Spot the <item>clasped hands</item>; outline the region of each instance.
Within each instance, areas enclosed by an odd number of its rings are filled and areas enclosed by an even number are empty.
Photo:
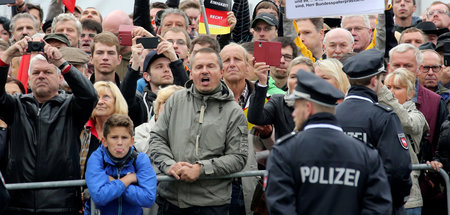
[[[177,162],[171,166],[167,172],[167,175],[169,175],[173,176],[176,180],[180,180],[188,182],[192,182],[196,181],[199,177],[201,173],[201,165],[199,164],[193,164],[186,162]]]

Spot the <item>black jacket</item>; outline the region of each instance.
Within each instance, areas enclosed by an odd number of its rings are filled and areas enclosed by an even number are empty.
[[[260,87],[256,82],[254,94],[250,98],[250,103],[248,111],[248,121],[256,125],[264,125],[273,124],[275,129],[275,139],[278,139],[294,130],[295,124],[293,120],[292,115],[293,108],[287,106],[284,99],[284,95],[280,94],[274,94],[266,104],[264,104],[267,92],[268,87]]]
[[[442,122],[442,126],[440,129],[440,134],[434,159],[442,163],[443,164],[443,168],[448,172],[450,171],[450,115],[449,115],[447,120],[443,123]]]
[[[412,184],[410,174],[412,166],[407,144],[403,147],[402,141],[406,142],[406,138],[403,132],[399,118],[390,108],[377,103],[378,99],[375,92],[366,87],[360,86],[352,86],[343,102],[336,107],[336,117],[341,125],[345,133],[372,145],[378,150],[388,177],[391,189],[394,209],[394,214],[401,209],[406,201],[405,198],[409,195]]]
[[[150,1],[148,0],[135,0],[134,3],[133,20],[133,24],[136,26],[140,26],[142,27],[153,35],[156,36],[155,32],[152,26],[150,18],[150,4],[149,6]]]
[[[63,75],[72,90],[73,94],[60,94],[41,104],[34,98],[33,94],[9,95],[5,92],[4,88],[7,77],[8,67],[0,67],[0,111],[0,115],[10,127],[11,133],[7,151],[7,164],[2,166],[6,183],[16,183],[49,181],[72,180],[80,179],[80,134],[84,125],[89,118],[97,102],[97,94],[91,83],[73,65],[70,70]],[[49,212],[77,212],[80,208],[80,188],[75,186],[70,188],[63,188],[30,190],[30,189],[10,191],[11,201],[7,210],[44,213]]]
[[[364,214],[389,214],[392,208],[392,202],[386,174],[376,150],[361,142],[344,134],[338,125],[336,119],[332,114],[326,113],[313,114],[306,122],[303,132],[289,134],[279,140],[272,150],[268,160],[268,174],[266,192],[266,198],[270,214],[306,214],[310,215],[337,214],[355,215]]]
[[[127,101],[127,103],[131,102],[129,98],[138,97],[136,94],[137,82],[140,77],[141,79],[140,71],[135,71],[129,66],[121,86],[121,91]],[[183,61],[179,59],[170,63],[169,66],[172,72],[173,77],[175,85],[183,86],[189,79],[184,67]],[[139,105],[140,109],[139,112],[145,112],[146,116],[145,120],[142,122],[146,122],[154,115],[153,108],[153,102],[156,98],[156,94],[151,91],[150,86],[146,86],[144,90],[144,95],[143,102],[146,104]]]

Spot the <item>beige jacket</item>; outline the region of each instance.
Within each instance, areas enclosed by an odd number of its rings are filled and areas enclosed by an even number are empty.
[[[409,150],[412,164],[418,164],[419,162],[417,156],[419,152],[419,146],[423,133],[429,129],[427,122],[423,114],[418,110],[416,108],[415,104],[411,100],[407,101],[403,104],[398,103],[398,101],[393,95],[387,88],[386,86],[383,86],[378,94],[378,98],[379,102],[390,106],[393,110],[398,116],[401,122],[403,129],[408,141],[409,145]],[[420,171],[411,171],[411,179],[413,184],[411,190],[409,198],[405,205],[405,208],[409,208],[422,207],[423,203],[419,184],[418,179]]]

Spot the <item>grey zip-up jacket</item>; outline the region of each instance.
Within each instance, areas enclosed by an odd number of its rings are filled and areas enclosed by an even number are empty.
[[[214,176],[219,176],[241,171],[245,166],[248,153],[247,135],[248,135],[247,121],[242,109],[234,100],[234,95],[222,80],[220,86],[210,95],[205,95],[198,92],[190,79],[186,84],[186,89],[175,92],[164,105],[164,109],[150,135],[150,150],[152,160],[162,173],[166,173],[171,166],[177,162],[202,163],[201,175]],[[180,208],[186,208],[194,206],[215,206],[229,204],[231,199],[231,179],[218,179],[216,180],[198,180],[192,183],[187,183],[182,181],[170,182],[160,182],[158,186],[158,194],[174,205]]]

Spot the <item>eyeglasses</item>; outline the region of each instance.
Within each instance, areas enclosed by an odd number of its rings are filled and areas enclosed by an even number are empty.
[[[428,73],[431,68],[433,72],[436,73],[440,72],[442,68],[442,67],[438,65],[433,65],[435,66],[423,66],[423,69],[421,71],[424,73]]]
[[[168,39],[167,41],[173,44],[174,46],[176,44],[182,46],[182,45],[186,45],[186,41],[185,41],[181,39],[176,40]]]
[[[83,38],[86,36],[91,37],[89,38],[93,38],[97,35],[96,34],[90,33],[88,34],[82,33],[81,36]]]
[[[257,27],[253,28],[255,32],[260,32],[261,30],[265,32],[268,32],[274,29],[273,28],[272,26],[267,26],[263,28]]]
[[[435,13],[441,15],[442,15],[446,14],[450,16],[450,12],[449,14],[447,11],[440,9],[436,9],[438,10],[432,10],[427,12],[427,16],[430,17],[428,16],[433,16]]]
[[[344,28],[350,32],[352,32],[354,30],[356,32],[360,32],[366,29],[370,29],[366,27],[356,26],[357,27],[349,28]]]
[[[285,61],[292,61],[293,57],[292,55],[285,54],[281,56],[284,57]]]

